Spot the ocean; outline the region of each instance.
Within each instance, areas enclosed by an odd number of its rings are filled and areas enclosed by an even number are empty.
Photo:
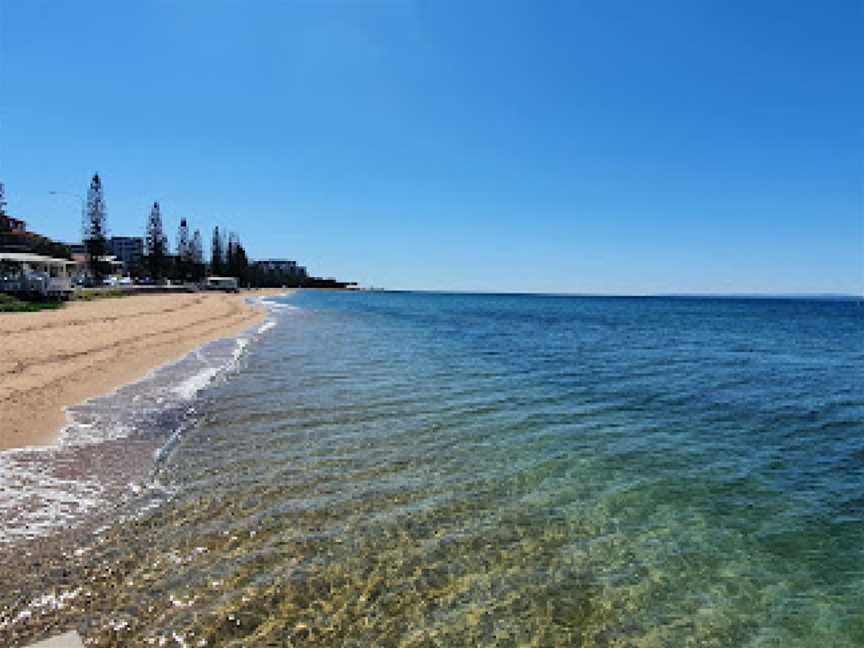
[[[367,646],[864,647],[864,305],[855,301],[591,297],[303,291],[270,301],[270,320],[239,338],[221,341],[112,394],[73,409],[59,448],[0,453],[0,645],[18,646],[72,628],[94,646]]]

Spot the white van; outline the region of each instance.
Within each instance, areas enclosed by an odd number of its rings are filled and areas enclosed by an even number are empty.
[[[206,278],[203,287],[204,289],[213,290],[219,290],[227,292],[239,292],[238,287],[238,280],[234,277],[220,277],[213,276]]]

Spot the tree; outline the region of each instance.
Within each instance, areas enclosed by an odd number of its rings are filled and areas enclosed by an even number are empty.
[[[177,260],[176,269],[177,278],[183,281],[191,279],[192,254],[191,243],[189,237],[189,231],[186,219],[182,218],[178,229],[177,242]]]
[[[145,239],[146,255],[145,265],[151,277],[156,280],[160,280],[164,275],[167,258],[167,239],[163,230],[160,207],[158,202],[154,202],[148,220]]]
[[[236,272],[233,276],[236,276],[241,284],[248,287],[250,282],[249,271],[249,262],[243,246],[238,240],[236,243],[234,257]]]
[[[234,232],[229,235],[227,259],[227,275],[236,277],[240,283],[245,285],[248,281],[248,259],[239,238]]]
[[[106,205],[104,200],[102,183],[98,174],[94,174],[87,195],[86,209],[82,226],[82,238],[87,254],[92,276],[98,281],[105,273],[105,267],[104,258],[107,254],[107,242]]]
[[[210,270],[212,275],[218,276],[224,272],[224,255],[223,251],[224,247],[222,238],[218,226],[216,226],[213,233],[211,247],[211,266]]]
[[[205,276],[203,245],[200,230],[196,229],[193,235],[192,240],[190,245],[191,249],[192,263],[192,275],[194,280],[199,281]]]
[[[236,276],[235,271],[235,261],[234,257],[235,237],[233,233],[229,233],[226,249],[225,260],[226,273],[230,276]]]
[[[196,229],[193,236],[190,246],[192,255],[193,263],[198,264],[204,264],[203,249],[203,245],[200,230]]]

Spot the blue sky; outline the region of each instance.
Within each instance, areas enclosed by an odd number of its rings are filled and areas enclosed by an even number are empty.
[[[294,257],[317,272],[390,288],[626,293],[677,292],[861,292],[864,285],[864,130],[864,55],[862,2],[731,1],[401,2],[53,2],[0,0],[0,179],[5,180],[10,212],[29,221],[33,229],[67,241],[80,235],[77,200],[48,194],[52,190],[84,193],[93,171],[104,177],[110,230],[117,235],[141,233],[152,201],[159,199],[172,240],[181,215],[208,234],[216,224],[239,233],[252,257]]]

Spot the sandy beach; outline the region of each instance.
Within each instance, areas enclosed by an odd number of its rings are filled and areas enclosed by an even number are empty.
[[[264,311],[243,301],[250,295],[282,294],[283,289],[236,294],[210,293],[143,295],[71,303],[61,310],[16,314],[0,314],[0,338],[3,342],[0,357],[0,450],[55,443],[65,420],[64,408],[110,391],[121,385],[141,378],[151,369],[175,360],[208,341],[237,334],[265,318]]]

